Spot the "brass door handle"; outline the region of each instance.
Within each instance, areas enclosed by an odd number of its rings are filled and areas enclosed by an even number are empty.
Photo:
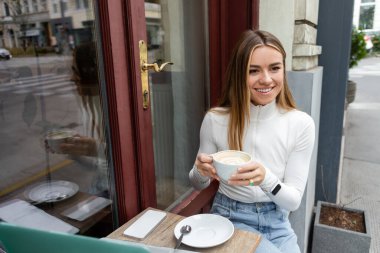
[[[141,65],[142,70],[147,71],[145,70],[154,69],[155,72],[159,72],[163,71],[164,68],[168,65],[173,65],[173,63],[171,62],[166,62],[160,65],[160,66],[156,63],[148,64],[150,63],[143,63],[142,67]]]
[[[147,63],[147,47],[146,43],[142,40],[139,41],[140,57],[140,67],[142,91],[143,107],[144,111],[145,110],[149,108],[149,98],[150,94],[149,92],[148,73],[149,69],[153,69],[156,72],[162,72],[164,68],[168,65],[173,65],[173,63],[171,62],[166,62],[162,64],[159,67],[158,63]]]

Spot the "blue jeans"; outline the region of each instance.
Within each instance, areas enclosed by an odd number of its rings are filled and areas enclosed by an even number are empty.
[[[261,234],[261,241],[255,252],[256,253],[301,253],[297,242],[297,237],[291,227],[288,217],[289,212],[281,208],[272,202],[243,203],[229,198],[221,193],[217,192],[211,209],[211,213],[218,214],[228,219],[233,223],[235,228]]]

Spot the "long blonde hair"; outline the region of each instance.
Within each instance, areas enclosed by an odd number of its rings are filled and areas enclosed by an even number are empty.
[[[257,30],[246,30],[241,36],[234,49],[226,71],[225,81],[219,102],[217,106],[228,110],[219,110],[216,108],[211,109],[212,111],[229,114],[228,133],[228,143],[230,149],[242,150],[243,137],[245,128],[249,121],[250,115],[250,92],[247,83],[248,71],[251,54],[255,48],[262,45],[269,46],[279,51],[283,55],[284,77],[284,84],[282,89],[276,98],[276,102],[278,106],[286,110],[291,110],[297,107],[287,83],[285,63],[286,53],[280,41],[275,36],[268,32]]]

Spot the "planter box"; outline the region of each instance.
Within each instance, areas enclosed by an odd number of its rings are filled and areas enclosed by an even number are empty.
[[[358,253],[356,252],[364,253],[369,252],[371,237],[369,231],[369,223],[367,219],[367,216],[365,211],[348,208],[344,207],[343,209],[347,211],[351,211],[365,214],[364,215],[364,220],[366,232],[362,233],[326,225],[320,223],[321,206],[326,206],[339,207],[338,205],[326,202],[318,201],[317,206],[313,232],[312,253],[328,253],[333,252]]]
[[[353,80],[348,80],[347,83],[346,96],[346,100],[348,104],[353,102],[355,100],[356,92],[356,82],[352,81]]]

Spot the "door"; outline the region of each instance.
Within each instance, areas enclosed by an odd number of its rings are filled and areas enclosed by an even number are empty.
[[[133,217],[139,212],[149,206],[169,209],[191,191],[187,176],[195,158],[198,144],[199,126],[208,105],[208,90],[207,9],[207,4],[199,0],[192,3],[177,1],[121,1],[99,1],[99,9],[102,38],[104,49],[104,63],[109,115],[110,135],[112,142],[112,157],[114,165],[119,225]],[[141,70],[140,47],[141,43],[146,45],[147,56],[146,63],[157,63],[159,67],[163,63],[171,61],[175,64],[166,67],[162,73],[156,73],[149,70],[146,78],[150,83],[143,88]],[[147,94],[149,95],[148,106],[143,105]],[[144,92],[146,86],[149,87],[149,92]],[[200,20],[193,19],[196,15]]]
[[[136,120],[135,131],[137,143],[136,152],[138,184],[140,207],[154,206],[169,210],[181,204],[188,195],[196,204],[194,211],[206,202],[196,202],[193,189],[189,185],[188,174],[194,163],[199,143],[199,130],[204,115],[210,106],[215,104],[220,93],[223,75],[233,45],[243,30],[257,26],[257,2],[250,0],[228,1],[202,1],[141,0],[128,2],[126,6],[127,28],[130,74],[134,109],[133,113]],[[140,43],[147,44],[147,63],[151,64],[156,63],[160,66],[172,61],[173,65],[165,65],[162,72],[156,72],[152,69],[147,71],[148,86],[141,84],[145,71],[141,72]],[[149,94],[149,102],[145,109],[143,102]],[[209,200],[215,189],[207,193]],[[143,87],[149,87],[148,93]]]

